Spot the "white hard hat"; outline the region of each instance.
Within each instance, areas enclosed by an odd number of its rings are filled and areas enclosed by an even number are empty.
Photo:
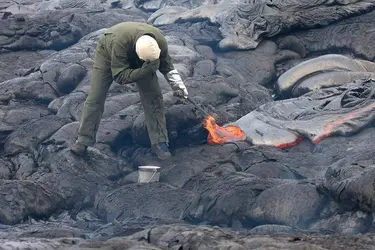
[[[153,61],[159,59],[160,55],[160,51],[161,51],[156,40],[150,36],[148,35],[142,35],[136,42],[136,52],[139,58],[145,61]]]

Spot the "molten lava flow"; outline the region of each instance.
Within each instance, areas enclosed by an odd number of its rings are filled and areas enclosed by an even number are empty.
[[[229,142],[242,141],[246,139],[246,135],[245,134],[239,127],[235,126],[220,127],[220,126],[216,124],[214,117],[210,116],[209,116],[202,122],[205,124],[205,128],[209,131],[208,139],[208,144],[224,144]]]
[[[276,147],[280,149],[284,149],[296,146],[298,144],[304,139],[300,137],[298,137],[295,141],[282,144],[276,145]]]
[[[372,104],[367,106],[359,109],[355,111],[349,113],[344,117],[337,118],[337,119],[324,126],[324,134],[316,138],[313,142],[315,144],[319,143],[319,142],[325,138],[330,136],[331,134],[335,132],[335,130],[345,123],[359,117],[363,116],[364,113],[370,111],[375,108],[375,103]]]

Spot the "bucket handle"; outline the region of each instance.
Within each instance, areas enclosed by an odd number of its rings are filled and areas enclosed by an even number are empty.
[[[157,170],[155,170],[154,169],[153,174],[150,178],[146,183],[149,183],[155,175],[157,172]],[[138,183],[140,181],[140,177],[138,177]]]

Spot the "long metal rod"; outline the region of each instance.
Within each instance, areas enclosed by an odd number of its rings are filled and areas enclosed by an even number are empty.
[[[202,108],[189,97],[186,99],[195,106],[201,113],[207,117],[208,116],[210,116],[210,114]]]

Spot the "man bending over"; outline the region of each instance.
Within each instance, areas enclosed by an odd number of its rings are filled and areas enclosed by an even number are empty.
[[[159,29],[145,23],[133,22],[122,22],[110,28],[100,37],[96,50],[95,62],[94,62],[90,89],[86,100],[84,104],[77,140],[71,148],[72,152],[78,155],[84,154],[88,146],[94,145],[96,141],[96,136],[102,115],[104,111],[104,106],[108,91],[113,80],[120,84],[125,84],[136,82],[139,90],[140,99],[144,110],[146,124],[151,144],[151,148],[158,158],[163,160],[171,157],[168,147],[168,136],[166,126],[165,110],[161,91],[155,71],[159,70],[164,76],[170,85],[175,95],[186,99],[188,96],[188,92],[168,53],[168,45],[166,39]]]

